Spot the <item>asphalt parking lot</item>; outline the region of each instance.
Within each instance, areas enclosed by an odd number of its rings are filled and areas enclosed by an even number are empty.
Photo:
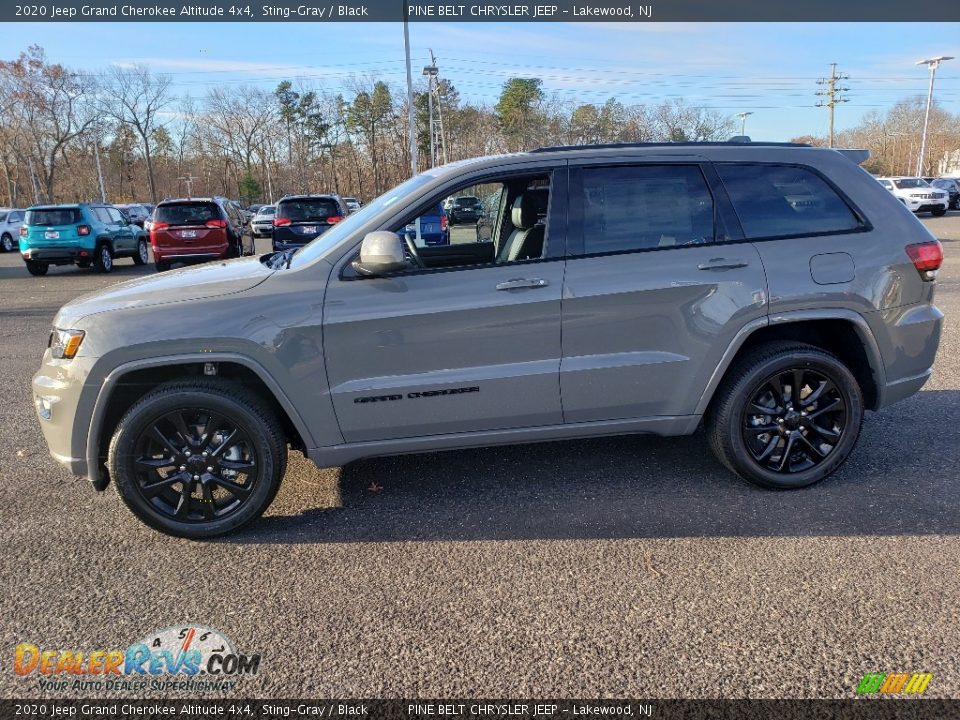
[[[263,655],[259,674],[239,681],[234,697],[851,697],[864,672],[933,672],[926,697],[960,697],[960,219],[954,211],[944,218],[923,220],[946,247],[936,301],[948,317],[934,376],[919,395],[867,418],[858,448],[841,471],[820,486],[785,494],[758,490],[732,477],[716,463],[701,436],[672,439],[629,437],[363,461],[341,469],[316,470],[295,454],[279,495],[263,520],[236,535],[204,544],[167,537],[145,528],[127,511],[112,488],[100,495],[49,460],[32,408],[29,386],[58,306],[77,295],[153,271],[122,259],[111,276],[58,267],[42,278],[29,277],[17,253],[0,255],[0,495],[4,596],[0,613],[5,658],[0,676],[3,697],[41,696],[35,681],[12,674],[13,647],[18,643],[81,650],[122,648],[156,629],[191,621],[218,629],[244,651]]]

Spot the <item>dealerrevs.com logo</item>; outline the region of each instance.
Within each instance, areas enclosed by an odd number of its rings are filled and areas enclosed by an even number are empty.
[[[99,649],[87,650],[43,648],[28,642],[17,644],[14,655],[14,673],[24,677],[37,676],[38,689],[45,691],[139,691],[150,690],[199,692],[206,691],[229,691],[235,689],[237,676],[255,675],[260,668],[261,655],[238,653],[229,639],[217,630],[194,624],[166,628],[148,635],[125,649]]]
[[[918,695],[925,692],[933,677],[932,673],[889,673],[878,672],[874,673],[867,673],[860,682],[856,690],[857,695],[862,695],[878,693],[883,694],[897,694]]]

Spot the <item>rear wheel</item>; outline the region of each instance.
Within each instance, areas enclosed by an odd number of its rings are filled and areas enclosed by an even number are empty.
[[[169,261],[161,260],[155,260],[155,267],[158,272],[164,272],[170,269],[171,265]]]
[[[728,373],[717,392],[706,418],[708,441],[719,460],[740,477],[765,488],[788,489],[804,487],[826,478],[846,460],[858,440],[864,410],[861,390],[850,370],[834,355],[809,345],[773,343],[759,346],[740,359]]]
[[[43,276],[47,274],[49,268],[48,264],[36,261],[26,261],[26,266],[29,273],[35,276]]]
[[[93,263],[96,270],[102,273],[110,273],[113,269],[113,254],[108,243],[104,242],[99,245],[95,252]]]
[[[4,233],[0,239],[0,251],[5,252],[10,252],[14,249],[13,237],[8,233]]]
[[[170,383],[159,387],[137,403],[123,416],[112,438],[109,451],[109,467],[123,501],[145,524],[168,534],[190,538],[205,538],[229,532],[259,517],[273,499],[286,467],[286,446],[276,416],[261,402],[230,383],[201,380]]]
[[[135,265],[143,265],[147,263],[149,258],[147,242],[144,238],[138,240],[136,253],[134,254],[133,259]]]

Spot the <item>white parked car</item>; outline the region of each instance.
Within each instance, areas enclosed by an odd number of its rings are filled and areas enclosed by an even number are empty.
[[[949,205],[949,195],[947,191],[935,188],[920,177],[882,177],[876,179],[909,209],[913,212],[930,212],[935,216],[942,216],[947,212]]]
[[[0,209],[0,252],[10,252],[18,248],[20,229],[24,220],[25,210],[21,209]]]

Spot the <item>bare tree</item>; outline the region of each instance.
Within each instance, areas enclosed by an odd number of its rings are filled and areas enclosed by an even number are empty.
[[[4,113],[16,128],[13,137],[23,141],[29,166],[39,166],[46,199],[53,202],[58,162],[66,159],[66,150],[70,144],[88,130],[97,117],[92,104],[95,90],[94,79],[88,74],[69,70],[62,65],[48,63],[43,49],[38,46],[32,46],[16,60],[0,62],[0,93],[9,103]]]
[[[159,119],[163,111],[169,106],[173,99],[170,93],[171,79],[168,75],[154,74],[146,66],[137,64],[131,67],[113,66],[111,73],[111,81],[104,91],[101,105],[103,112],[118,122],[131,128],[139,138],[145,158],[151,201],[155,203],[157,199],[156,185],[152,157],[152,146],[155,133],[162,125]]]

